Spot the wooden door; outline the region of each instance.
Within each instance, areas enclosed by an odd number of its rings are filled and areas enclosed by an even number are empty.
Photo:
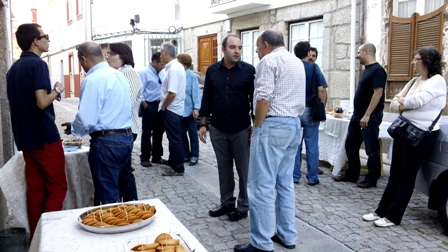
[[[214,35],[210,35],[204,36],[198,38],[198,71],[203,73],[205,74],[208,67],[209,66],[214,63],[217,62],[217,36],[215,33]]]

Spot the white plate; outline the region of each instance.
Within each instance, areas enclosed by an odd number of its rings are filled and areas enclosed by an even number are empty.
[[[80,215],[79,215],[77,220],[80,226],[84,229],[91,232],[95,233],[108,234],[128,232],[142,228],[150,224],[154,219],[156,215],[157,211],[156,212],[153,216],[145,220],[135,223],[129,224],[124,226],[102,227],[97,227],[86,225],[82,223],[82,218],[89,213],[96,210],[100,209],[106,210],[110,208],[115,207],[118,205],[133,205],[142,204],[138,202],[134,202],[132,203],[118,203],[105,205],[100,207],[96,207],[84,212]]]
[[[130,249],[139,244],[147,244],[154,243],[154,241],[159,234],[163,233],[164,232],[159,232],[159,233],[137,238],[126,240],[123,245],[124,249],[125,252],[134,252]],[[180,240],[180,244],[185,248],[187,252],[194,252],[196,248],[192,247],[191,243],[186,241],[182,236],[181,234],[169,234],[171,235],[173,239],[178,239]]]

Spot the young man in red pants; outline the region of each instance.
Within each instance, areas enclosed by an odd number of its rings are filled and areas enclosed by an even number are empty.
[[[30,236],[32,237],[41,214],[45,212],[61,210],[67,190],[67,185],[65,173],[65,159],[60,135],[55,123],[55,116],[53,104],[53,100],[59,100],[64,88],[60,82],[56,82],[52,90],[50,80],[48,66],[40,57],[43,52],[48,52],[50,37],[44,33],[40,25],[33,23],[20,25],[16,32],[17,41],[23,52],[18,60],[12,65],[7,74],[7,92],[10,108],[12,127],[15,143],[19,151],[23,151],[25,163],[25,173],[27,184],[27,205],[30,230]]]

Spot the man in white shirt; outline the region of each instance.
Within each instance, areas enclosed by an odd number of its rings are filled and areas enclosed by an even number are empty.
[[[178,62],[176,56],[176,48],[172,43],[166,42],[161,45],[161,60],[165,63],[166,75],[162,83],[161,94],[161,99],[159,109],[161,112],[169,144],[169,157],[168,164],[172,169],[164,173],[163,176],[183,176],[184,170],[183,147],[181,129],[182,128],[181,124],[184,108],[186,81],[186,76],[184,68],[181,63]]]

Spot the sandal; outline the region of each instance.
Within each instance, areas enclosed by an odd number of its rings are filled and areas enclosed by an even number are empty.
[[[189,164],[189,166],[193,166],[198,164],[198,160],[191,160]]]

